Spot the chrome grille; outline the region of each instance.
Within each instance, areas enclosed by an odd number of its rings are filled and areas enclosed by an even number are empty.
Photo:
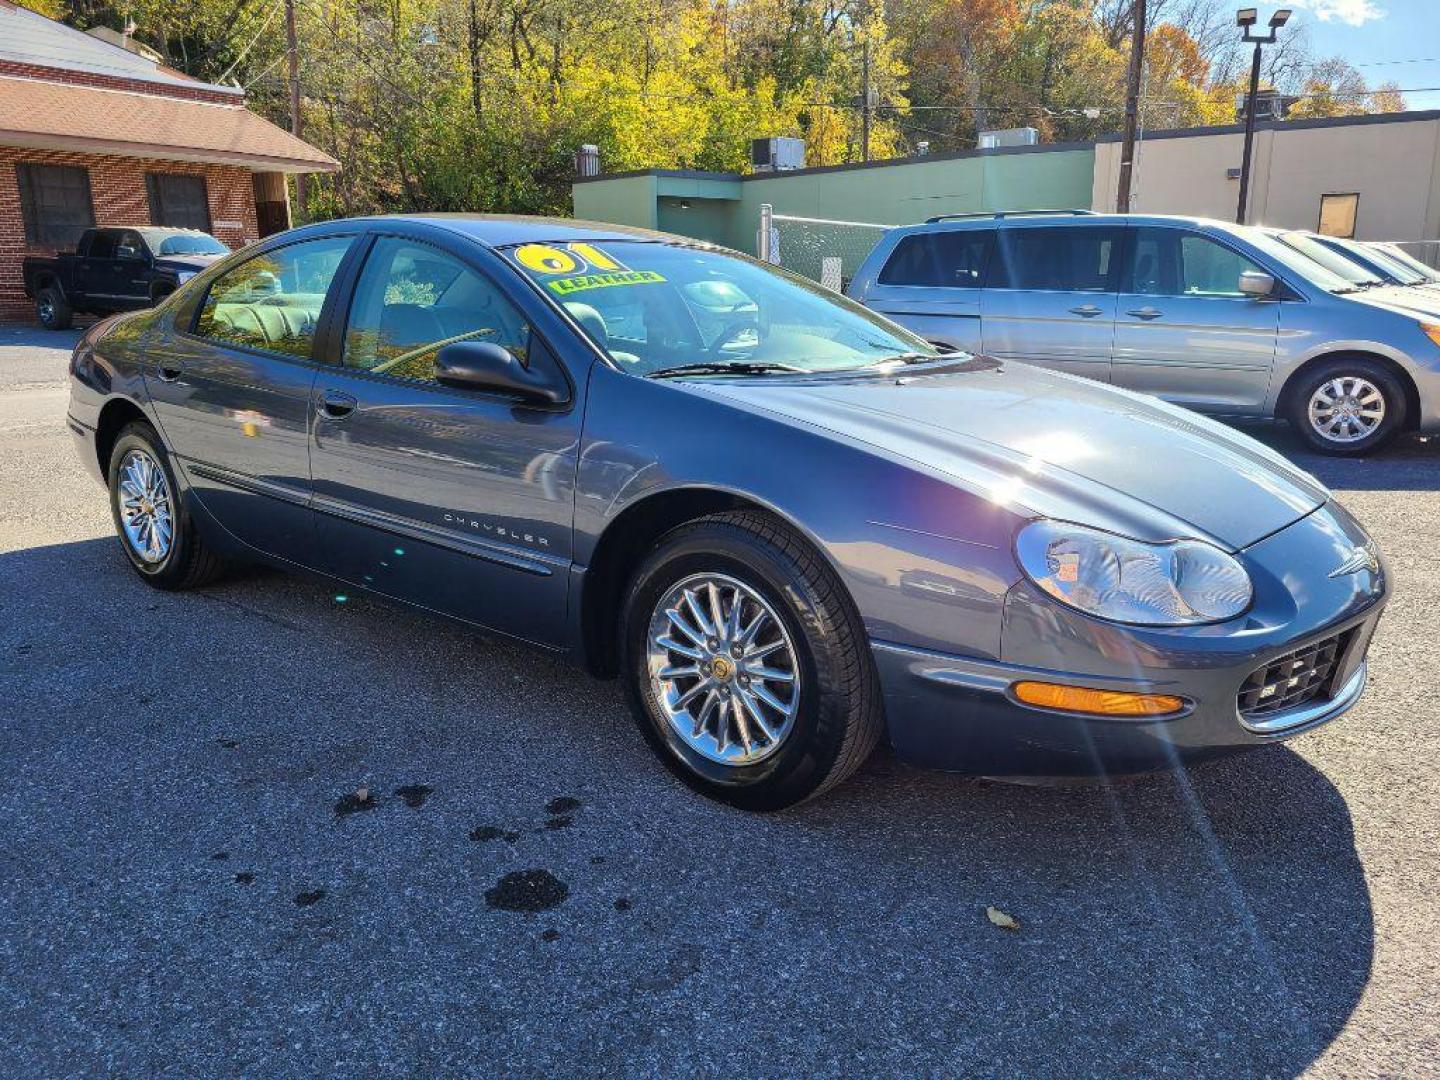
[[[1248,675],[1238,694],[1238,707],[1242,716],[1251,720],[1272,716],[1315,699],[1327,690],[1330,680],[1343,653],[1346,635],[1341,634],[1324,640],[1274,659]]]

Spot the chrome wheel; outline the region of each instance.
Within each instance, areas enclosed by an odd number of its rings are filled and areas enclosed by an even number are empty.
[[[1338,443],[1354,443],[1371,436],[1383,423],[1386,413],[1386,403],[1383,393],[1376,385],[1363,377],[1342,375],[1328,380],[1315,389],[1309,401],[1308,416],[1313,429],[1325,440]]]
[[[117,478],[119,518],[123,534],[132,551],[146,564],[159,564],[170,552],[173,534],[173,520],[171,495],[164,471],[153,457],[141,450],[133,449],[126,453],[119,467]]]
[[[648,631],[648,667],[652,699],[679,738],[694,751],[715,762],[734,766],[751,765],[775,754],[793,728],[800,698],[799,669],[795,648],[779,615],[758,593],[737,579],[717,573],[691,576],[675,584],[654,608]]]
[[[37,311],[38,317],[42,324],[47,326],[54,321],[55,312],[54,305],[47,292],[41,296],[37,303]]]

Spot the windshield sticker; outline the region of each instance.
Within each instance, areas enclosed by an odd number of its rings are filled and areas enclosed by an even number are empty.
[[[666,282],[666,278],[657,272],[644,270],[585,274],[552,280],[545,282],[547,288],[559,295],[565,296],[576,292],[621,285],[631,285]]]
[[[573,242],[562,248],[551,245],[534,243],[522,245],[514,251],[513,256],[525,269],[537,274],[575,274],[583,270],[602,272],[624,271],[628,268],[613,256],[589,243]]]

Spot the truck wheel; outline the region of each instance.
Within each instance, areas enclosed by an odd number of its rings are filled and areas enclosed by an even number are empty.
[[[1398,379],[1382,365],[1361,357],[1347,358],[1341,357],[1320,364],[1303,375],[1290,396],[1289,420],[1303,440],[1314,450],[1334,456],[1360,456],[1376,451],[1388,443],[1404,428],[1407,403],[1405,393]]]
[[[48,286],[39,291],[36,298],[36,307],[37,317],[42,326],[51,330],[65,330],[73,325],[73,311],[59,289]]]
[[[207,549],[181,498],[165,447],[155,431],[147,422],[134,422],[122,430],[113,447],[108,470],[112,515],[121,544],[134,569],[149,585],[166,590],[186,589],[209,583],[225,569],[221,560]]]
[[[835,573],[807,544],[769,516],[741,511],[714,515],[683,525],[662,538],[640,566],[629,587],[622,614],[623,676],[636,720],[654,751],[679,778],[701,793],[747,810],[778,810],[822,793],[852,773],[873,749],[884,726],[878,683],[861,622]]]

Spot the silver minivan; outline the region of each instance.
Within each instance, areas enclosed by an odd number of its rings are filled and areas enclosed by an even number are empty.
[[[1210,414],[1288,418],[1308,444],[1321,452],[1345,455],[1370,453],[1403,431],[1440,432],[1440,305],[1433,296],[1363,289],[1262,230],[1198,218],[1063,211],[949,216],[889,231],[867,258],[850,283],[849,295],[937,343],[1064,371],[1150,394]]]

